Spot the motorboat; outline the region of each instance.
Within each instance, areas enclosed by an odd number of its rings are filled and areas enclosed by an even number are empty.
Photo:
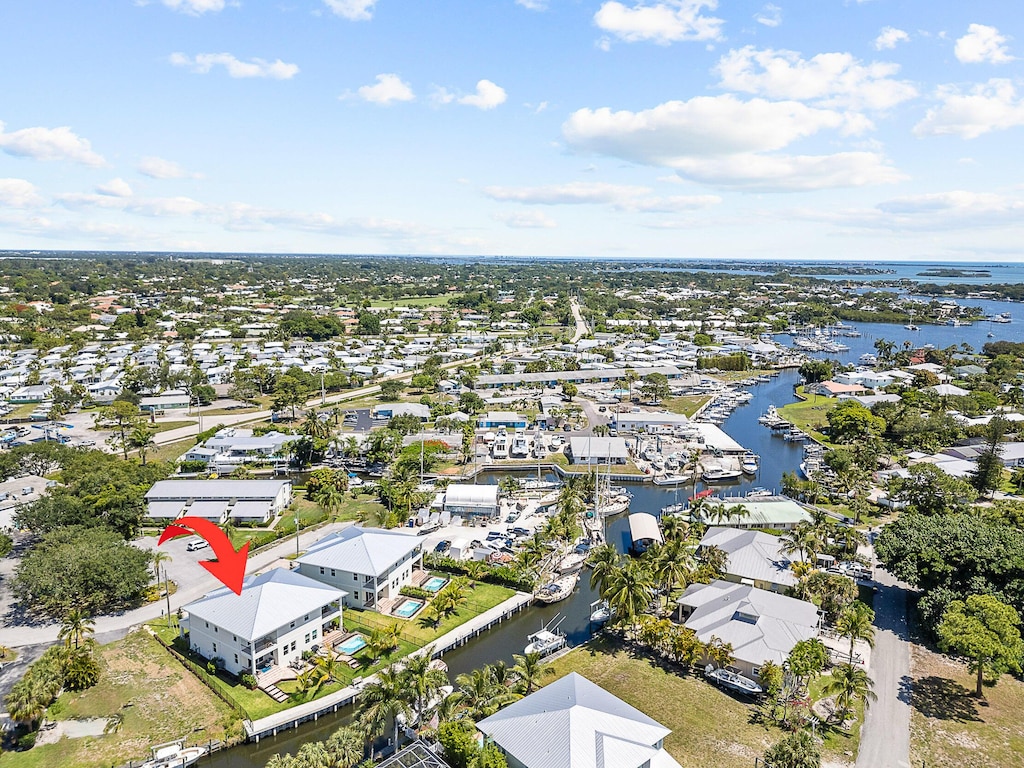
[[[184,747],[184,740],[177,741],[151,747],[151,758],[141,764],[138,768],[184,768],[195,764],[208,750],[206,746]]]
[[[537,632],[528,635],[527,644],[524,649],[524,654],[536,653],[545,656],[563,648],[567,642],[564,633],[558,631],[558,626],[564,618],[557,615]]]
[[[512,440],[509,452],[510,457],[519,458],[525,457],[529,455],[529,451],[527,437],[524,435],[516,434]]]
[[[608,601],[604,600],[599,600],[591,603],[590,622],[596,624],[603,624],[610,620],[612,613]]]
[[[746,498],[763,498],[773,496],[772,492],[765,488],[761,487],[755,487],[746,493]]]
[[[655,477],[652,481],[654,485],[663,486],[676,486],[686,484],[691,478],[687,475],[672,474]]]
[[[759,456],[750,452],[746,452],[741,458],[741,470],[747,474],[754,474],[758,471],[759,465]]]
[[[720,482],[741,479],[743,472],[738,469],[729,469],[720,467],[706,469],[702,474],[702,480],[707,483],[710,482]]]
[[[555,580],[545,584],[536,590],[534,597],[538,602],[548,604],[560,601],[569,597],[573,592],[578,580],[578,571],[573,573],[562,576]]]
[[[801,442],[809,439],[809,436],[805,433],[797,428],[793,427],[784,434],[784,440],[791,442]]]
[[[905,330],[912,331],[916,331],[920,330],[919,326],[916,325],[912,323],[909,323],[904,326]]]
[[[760,696],[763,692],[762,687],[747,677],[723,668],[715,668],[710,664],[705,667],[705,676],[713,683],[722,687],[744,694],[752,696]]]
[[[661,509],[661,516],[669,516],[681,513],[686,509],[686,505],[680,502],[681,503],[675,503],[666,506]]]

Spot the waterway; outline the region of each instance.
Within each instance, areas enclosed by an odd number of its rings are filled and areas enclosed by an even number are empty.
[[[528,634],[556,620],[571,646],[579,645],[591,636],[590,606],[599,596],[589,587],[589,571],[584,571],[576,594],[561,603],[530,608],[444,657],[452,677],[501,659],[511,663],[513,655],[522,653]],[[793,401],[793,387],[801,381],[797,372],[789,369],[766,383],[750,387],[754,399],[738,407],[722,425],[722,430],[762,458],[757,476],[732,484],[714,486],[726,494],[741,494],[757,486],[779,491],[783,472],[796,470],[802,458],[802,447],[772,434],[756,420],[772,403],[778,407]],[[1010,324],[978,323],[971,326],[923,326],[915,333],[895,324],[854,324],[863,335],[838,339],[850,347],[850,351],[827,356],[852,364],[864,353],[875,353],[874,342],[881,337],[899,345],[908,340],[915,346],[932,344],[939,348],[966,343],[979,351],[985,342],[997,340],[1024,341],[1024,313]],[[210,768],[263,768],[273,753],[294,752],[306,741],[325,739],[352,716],[345,710],[253,744],[247,744],[215,755],[201,763]],[[655,486],[649,483],[627,484],[633,495],[630,511],[658,513],[661,508],[689,494],[689,488],[674,489]],[[606,539],[624,552],[629,544],[628,519],[624,514],[607,519]],[[1020,304],[991,301],[969,301],[991,314],[1020,310]],[[496,482],[502,473],[481,474],[477,482]],[[783,344],[792,341],[787,336],[777,337]]]

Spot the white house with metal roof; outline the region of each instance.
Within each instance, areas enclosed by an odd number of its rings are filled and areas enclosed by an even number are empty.
[[[678,620],[694,631],[701,642],[707,643],[714,637],[732,646],[733,663],[729,666],[746,676],[759,679],[761,665],[768,660],[781,665],[797,642],[818,636],[819,612],[814,604],[744,584],[716,580],[708,584],[691,584],[677,601],[679,608]]]
[[[699,512],[702,522],[707,523],[713,519],[716,525],[734,528],[744,528],[748,529],[767,528],[782,530],[794,529],[799,522],[808,522],[812,520],[812,516],[805,508],[795,501],[786,497],[768,497],[751,499],[746,497],[710,497],[704,500]],[[715,514],[715,508],[720,505],[742,505],[747,513],[743,515],[732,515],[720,520]]]
[[[180,633],[187,635],[190,648],[207,659],[221,658],[225,669],[232,674],[258,673],[301,657],[303,652],[320,643],[335,621],[340,625],[342,614],[341,602],[346,592],[286,569],[276,568],[263,574],[246,578],[240,596],[224,586],[184,606],[187,617],[182,620]]]
[[[783,551],[782,541],[779,537],[759,531],[716,526],[708,528],[699,545],[698,551],[711,547],[716,547],[728,555],[723,568],[723,579],[749,585],[762,589],[783,593],[787,588],[796,584],[797,579],[790,566],[794,560],[800,561],[799,553],[788,555]]]
[[[387,612],[402,587],[411,583],[414,572],[422,569],[422,538],[401,531],[352,526],[319,540],[296,560],[299,573],[346,591],[345,605]]]
[[[184,479],[157,481],[145,495],[147,506],[147,517],[152,520],[173,520],[181,516],[201,517],[219,524],[229,517],[233,522],[266,523],[287,508],[292,499],[292,484],[290,480],[210,480]]]
[[[478,723],[478,728],[502,751],[510,768],[671,768],[679,768],[679,764],[664,748],[664,739],[671,733],[669,729],[577,673],[570,674],[517,701]]]

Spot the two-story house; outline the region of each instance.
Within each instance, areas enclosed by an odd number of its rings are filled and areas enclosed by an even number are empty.
[[[398,598],[400,588],[411,583],[414,571],[422,569],[422,539],[414,535],[398,531],[353,526],[326,537],[312,545],[304,554],[295,560],[299,573],[343,590],[347,593],[345,606],[373,609],[385,613],[389,611],[391,602]]]
[[[334,621],[341,622],[342,612],[341,602],[347,593],[284,568],[275,568],[263,574],[246,578],[240,596],[224,586],[184,606],[187,617],[181,622],[181,633],[188,636],[189,648],[208,659],[222,658],[224,670],[236,675],[247,673],[255,675],[276,665],[286,664],[321,642]]]

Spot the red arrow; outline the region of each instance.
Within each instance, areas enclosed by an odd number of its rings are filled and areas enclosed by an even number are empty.
[[[216,561],[204,560],[199,563],[227,587],[240,596],[242,590],[249,546],[249,541],[236,551],[224,531],[210,521],[200,518],[186,516],[167,526],[158,540],[158,546],[169,539],[184,535],[190,535],[193,531],[209,543],[217,557]]]

